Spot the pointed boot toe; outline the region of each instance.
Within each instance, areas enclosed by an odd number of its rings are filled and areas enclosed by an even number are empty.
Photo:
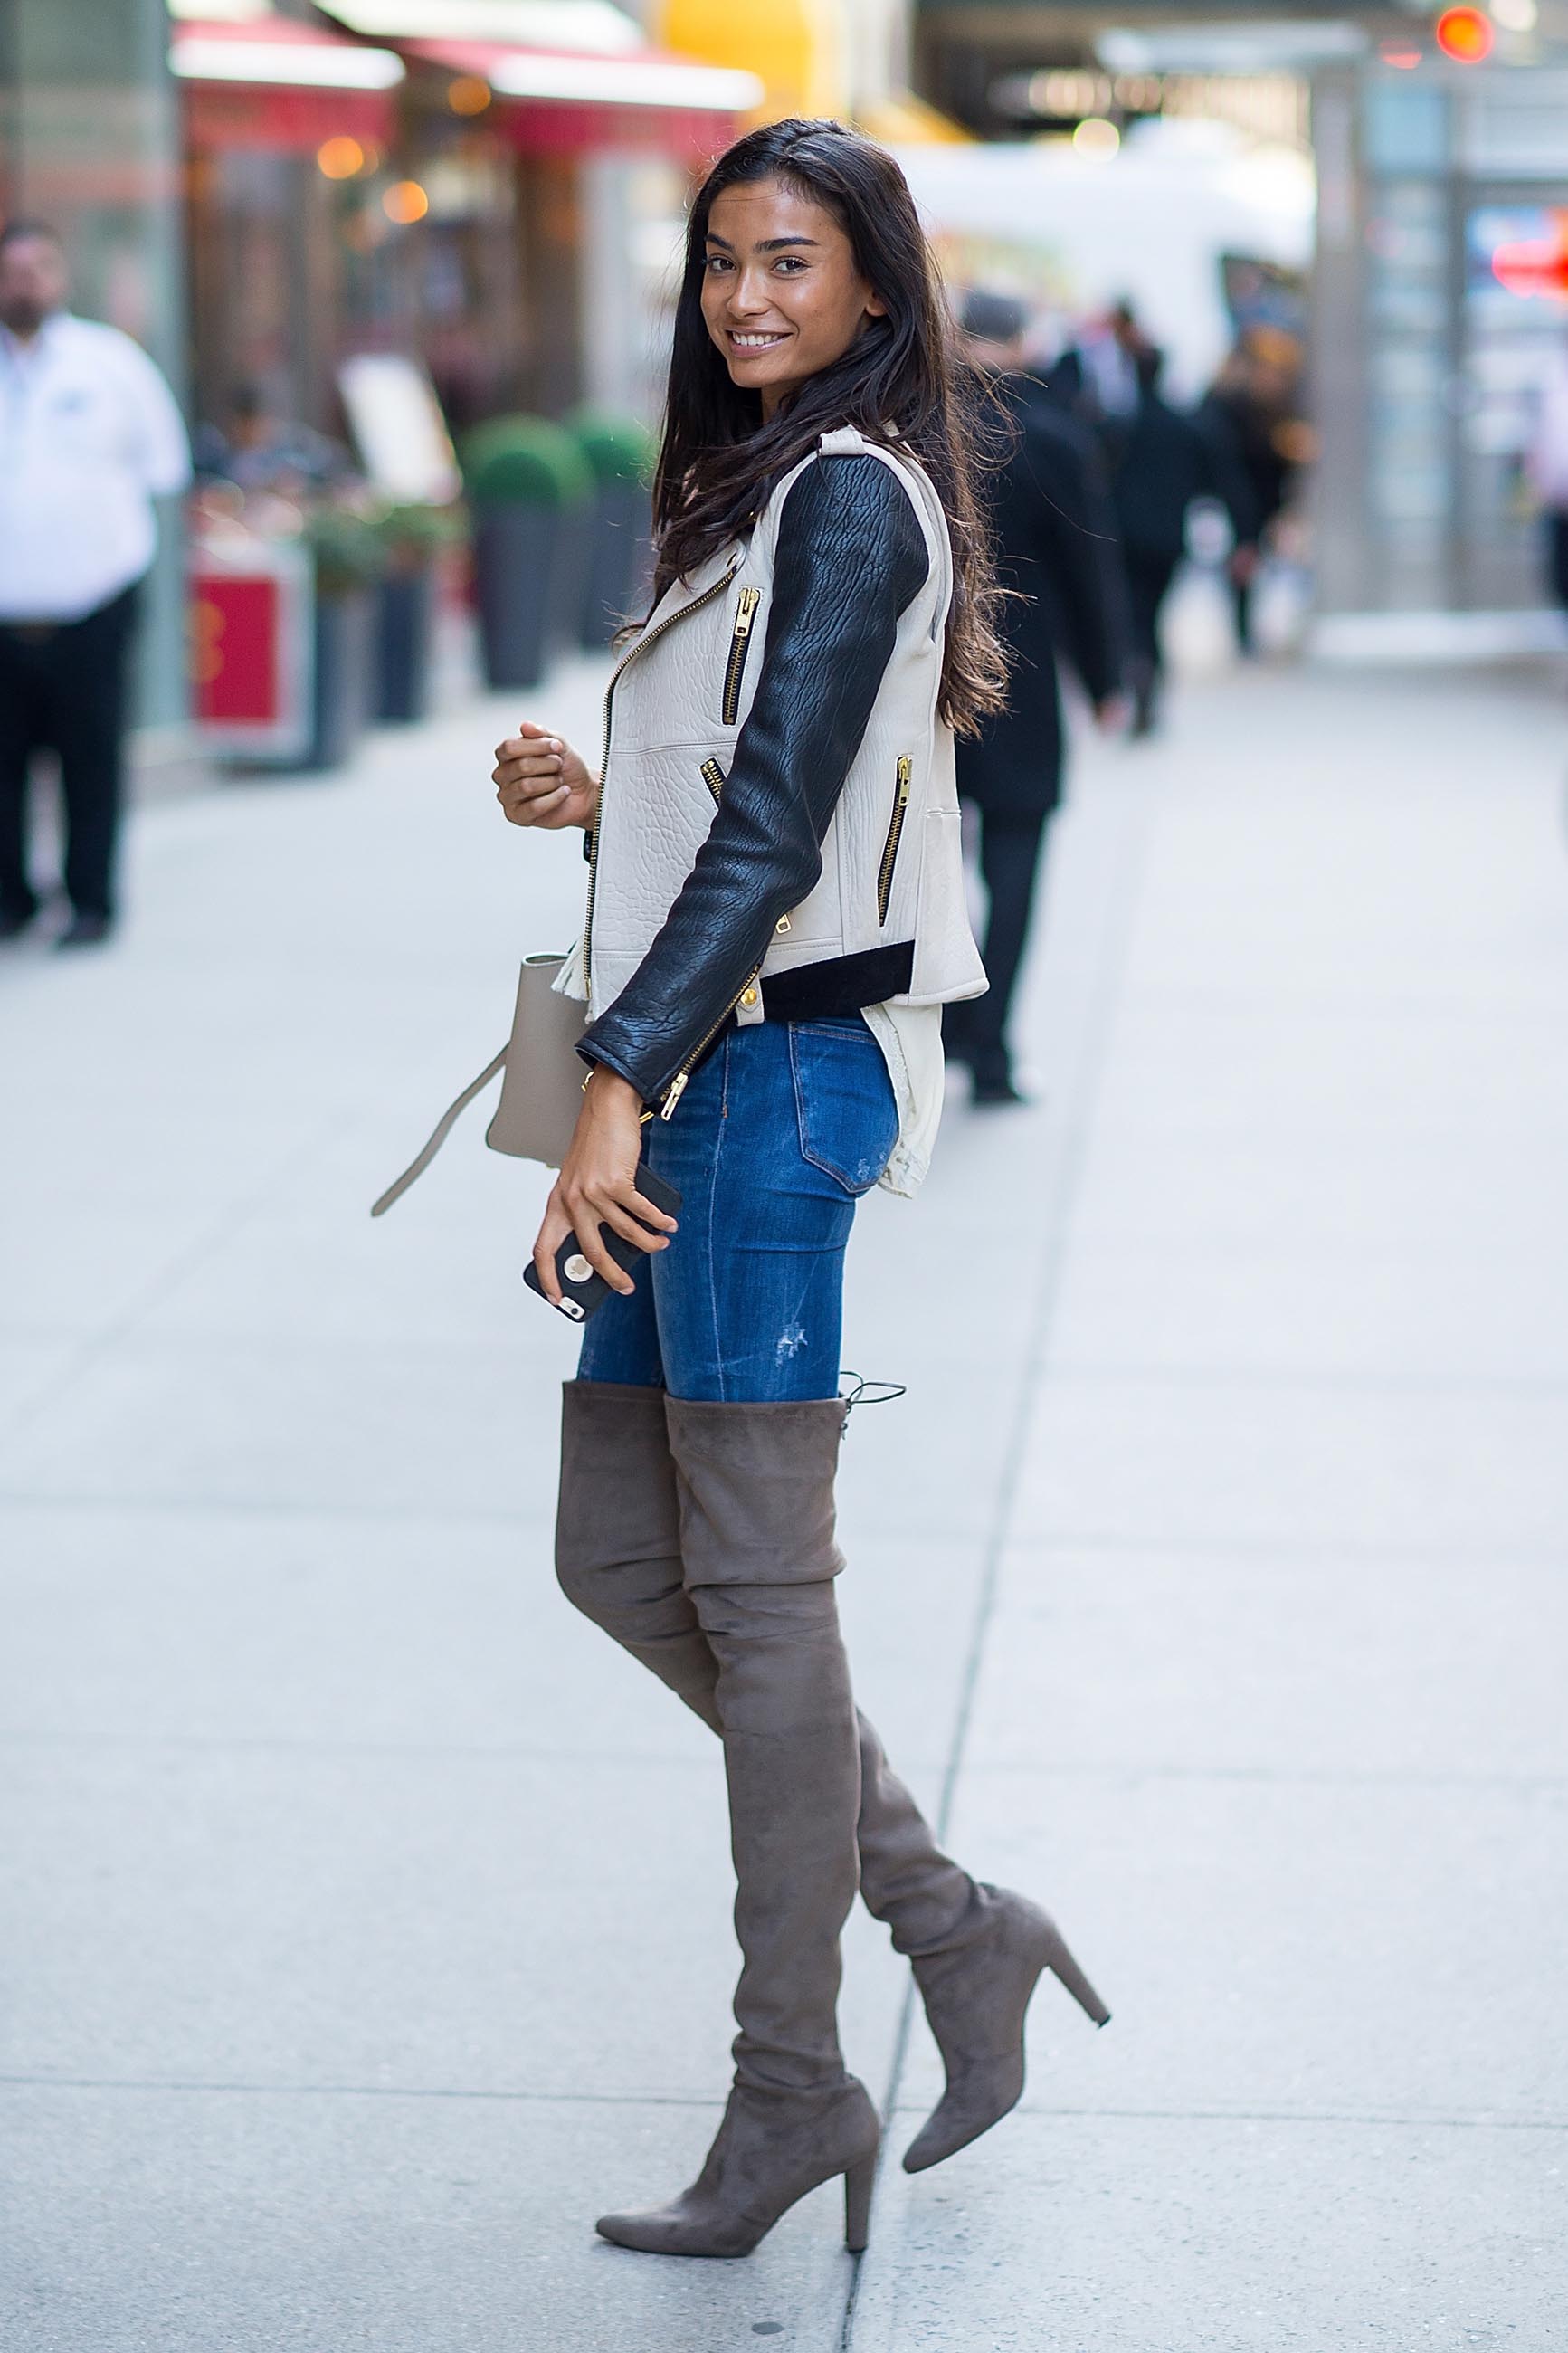
[[[631,2251],[668,2255],[737,2259],[750,2254],[766,2229],[752,2229],[743,2218],[716,2213],[700,2207],[689,2194],[662,2208],[603,2215],[595,2223],[595,2232],[608,2242]]]
[[[1011,1891],[986,1886],[982,1891],[994,1906],[995,1925],[992,1936],[952,1952],[915,1958],[913,1966],[930,2025],[943,2061],[947,2084],[942,2098],[903,2155],[902,2167],[910,2174],[928,2169],[976,2139],[1016,2106],[1025,2084],[1025,2021],[1038,1979],[1048,1969],[1057,1976],[1098,2026],[1110,2015],[1076,1962],[1055,1924],[1042,1909]]]
[[[877,2113],[861,2084],[852,2077],[824,2094],[763,2094],[736,2085],[701,2173],[691,2188],[660,2209],[604,2215],[595,2226],[601,2237],[636,2252],[692,2257],[730,2258],[748,2256],[787,2210],[821,2185],[842,2175],[845,2185],[847,2246],[854,2253],[864,2249],[879,2137]]]

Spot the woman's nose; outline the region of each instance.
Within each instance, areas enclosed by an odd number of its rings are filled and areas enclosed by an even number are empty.
[[[736,274],[730,294],[730,309],[738,315],[753,315],[770,307],[771,298],[766,283],[760,274],[743,269]]]

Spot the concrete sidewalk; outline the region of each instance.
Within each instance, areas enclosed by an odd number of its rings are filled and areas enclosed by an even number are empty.
[[[485,783],[500,705],[379,744],[348,781],[233,786],[142,821],[125,941],[100,960],[10,955],[0,967],[0,1447],[6,1938],[0,2343],[26,2353],[708,2353],[767,2337],[810,2353],[1253,2353],[1563,2343],[1568,2044],[1559,1958],[1568,1890],[1563,1636],[1568,1630],[1568,891],[1560,712],[1530,682],[1283,676],[1189,689],[1162,744],[1087,748],[1057,844],[1028,1028],[1041,1107],[951,1121],[920,1202],[870,1201],[857,1238],[846,1361],[910,1393],[855,1418],[846,1455],[843,1599],[863,1698],[967,1862],[1049,1901],[1117,2012],[1101,2037],[1049,1986],[1037,2005],[1025,2108],[974,2149],[916,2181],[885,2167],[868,2257],[850,2263],[829,2193],[806,2201],[743,2265],[662,2263],[597,2243],[595,2213],[673,2189],[697,2163],[722,2102],[732,1967],[721,1780],[707,1735],[559,1600],[548,1566],[555,1397],[573,1344],[518,1282],[544,1180],[483,1150],[479,1113],[383,1225],[365,1208],[505,1033],[517,955],[566,942],[583,894],[578,847],[506,829]],[[882,1939],[858,1918],[847,1950],[846,2042],[903,2143],[934,2093],[934,2057]],[[592,664],[540,712],[594,741]]]

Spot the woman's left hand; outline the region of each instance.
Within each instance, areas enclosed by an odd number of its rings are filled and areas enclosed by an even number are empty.
[[[666,1249],[678,1223],[637,1191],[636,1180],[641,1155],[642,1101],[627,1082],[604,1065],[592,1071],[567,1155],[550,1197],[532,1255],[541,1282],[551,1303],[561,1303],[554,1257],[569,1233],[596,1272],[617,1293],[629,1295],[635,1287],[632,1278],[607,1252],[600,1228],[605,1227],[650,1253]]]
[[[599,786],[578,754],[563,739],[552,736],[537,723],[524,721],[517,735],[498,744],[492,778],[503,813],[514,825],[557,830],[573,825],[591,829],[596,819]]]

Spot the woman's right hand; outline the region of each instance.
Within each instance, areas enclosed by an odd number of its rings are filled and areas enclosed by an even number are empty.
[[[590,1071],[572,1142],[548,1202],[532,1256],[545,1296],[553,1305],[561,1303],[554,1255],[570,1233],[578,1250],[616,1293],[630,1294],[634,1280],[608,1253],[601,1229],[606,1227],[648,1253],[664,1250],[678,1229],[676,1219],[638,1192],[636,1183],[640,1164],[644,1105],[628,1082],[602,1064]]]
[[[568,744],[531,723],[522,722],[517,735],[498,744],[492,778],[500,806],[509,821],[521,826],[555,830],[572,827],[591,828],[596,817],[599,786],[580,756]]]

